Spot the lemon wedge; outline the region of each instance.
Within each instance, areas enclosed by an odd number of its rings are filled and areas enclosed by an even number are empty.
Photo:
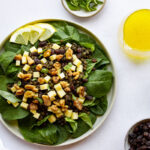
[[[30,25],[26,27],[30,29],[30,35],[29,40],[31,44],[33,44],[37,42],[40,37],[45,31],[46,30],[38,26],[34,25]]]
[[[35,24],[35,25],[40,27],[44,29],[45,29],[45,30],[42,35],[41,35],[39,39],[40,41],[44,41],[50,38],[56,31],[56,29],[51,25],[47,23],[37,23],[39,24]]]
[[[14,32],[10,39],[10,42],[14,43],[27,45],[29,40],[30,34],[30,30],[31,32],[30,28],[25,28],[27,27],[19,29],[18,30]]]

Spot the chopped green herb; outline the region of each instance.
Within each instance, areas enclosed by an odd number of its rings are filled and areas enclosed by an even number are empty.
[[[33,78],[32,81],[36,81],[37,79],[38,78]]]
[[[42,99],[38,97],[39,98],[35,98],[42,104],[43,104],[43,100]]]
[[[39,58],[42,58],[43,54],[41,54],[40,53]]]
[[[66,71],[71,69],[72,65],[72,63],[68,63],[64,68],[65,71],[66,69]]]
[[[17,85],[20,86],[21,86],[21,83],[23,82],[19,81],[18,81]]]
[[[72,93],[72,98],[75,102],[76,98],[74,94],[73,95]]]
[[[46,74],[50,71],[46,68],[42,68],[41,72],[45,74]]]

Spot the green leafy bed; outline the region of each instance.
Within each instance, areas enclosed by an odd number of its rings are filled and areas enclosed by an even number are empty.
[[[102,1],[98,0],[66,0],[68,6],[71,10],[75,11],[83,9],[83,10],[88,11],[93,11],[97,10],[97,6],[100,5],[104,4],[103,3]]]
[[[57,43],[75,42],[85,47],[90,48],[93,53],[91,57],[97,60],[94,64],[89,58],[87,61],[87,68],[85,76],[88,78],[88,82],[84,85],[87,87],[88,94],[95,98],[92,100],[86,100],[83,105],[89,107],[90,112],[89,115],[85,113],[80,114],[77,121],[67,118],[66,119],[67,124],[65,126],[61,126],[55,123],[50,125],[50,123],[43,127],[43,123],[47,121],[48,117],[47,117],[42,120],[37,122],[29,113],[29,112],[19,107],[15,108],[8,104],[7,99],[12,102],[16,102],[21,101],[12,94],[7,91],[7,84],[10,83],[16,82],[17,78],[16,77],[21,68],[20,67],[16,67],[13,61],[14,57],[17,53],[22,53],[29,50],[32,45],[28,44],[27,46],[23,45],[14,44],[7,41],[4,46],[4,50],[0,57],[0,96],[1,94],[0,101],[0,112],[4,120],[8,120],[10,121],[14,120],[18,120],[18,125],[21,133],[26,140],[30,142],[34,142],[43,144],[52,145],[63,143],[65,141],[70,138],[76,138],[82,135],[90,129],[91,129],[97,118],[97,116],[102,116],[106,112],[108,103],[107,102],[107,96],[106,96],[111,88],[113,80],[113,74],[107,70],[107,66],[111,63],[105,55],[101,47],[88,35],[80,31],[75,27],[67,23],[63,22],[49,22],[58,30],[49,40],[50,42]],[[92,71],[93,67],[95,67],[97,71]],[[35,45],[37,48],[38,42]]]

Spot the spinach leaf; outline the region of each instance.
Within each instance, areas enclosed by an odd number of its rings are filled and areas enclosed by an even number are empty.
[[[21,67],[16,66],[13,62],[12,64],[9,65],[6,71],[6,75],[13,77],[17,75],[16,74],[20,72],[21,71]]]
[[[81,119],[80,119],[76,122],[78,122],[78,127],[76,131],[76,133],[75,131],[72,135],[72,138],[77,138],[84,134],[85,133],[90,129],[89,125],[88,125]],[[89,116],[92,122],[93,125],[95,122],[97,117],[95,117],[97,116],[92,113],[90,113]]]
[[[91,73],[89,79],[87,83],[85,83],[85,85],[87,88],[87,93],[92,96],[99,98],[106,95],[109,91],[111,89],[113,77],[111,72],[104,70],[96,70],[96,71]]]
[[[88,114],[84,113],[80,113],[79,116],[84,122],[92,128],[92,126],[93,126],[90,118]]]
[[[83,106],[91,107],[96,105],[95,100],[95,98],[92,99],[94,100],[86,100],[83,104]]]
[[[75,132],[77,128],[78,125],[76,121],[70,118],[66,117],[65,120],[67,122],[68,122],[73,130],[73,132]]]
[[[2,68],[4,71],[4,73],[7,69],[7,68],[9,65],[13,60],[16,54],[16,53],[9,51],[5,51],[7,52],[3,52],[0,56],[0,64]]]
[[[6,76],[2,75],[0,75],[0,84],[1,82],[0,86],[0,90],[7,91],[7,84],[9,83],[13,83],[14,81],[10,78]]]
[[[64,66],[64,70],[66,70],[66,71],[71,69],[72,65],[73,67],[72,63],[68,63],[68,64]]]
[[[92,59],[86,59],[87,65],[87,66],[84,78],[88,78],[88,76],[91,72],[92,70],[95,66],[97,64],[103,59],[100,58],[94,58],[98,61],[94,62],[92,62]]]
[[[97,99],[98,104],[93,107],[90,108],[91,112],[92,112],[96,115],[100,115],[100,116],[104,115],[105,111],[106,112],[108,104],[107,97],[105,96],[100,99]]]
[[[13,106],[8,104],[6,101],[7,100],[3,100],[0,96],[0,112],[2,115],[3,119],[8,120],[15,120],[24,118],[29,115],[29,112],[19,107],[18,108],[14,108]]]
[[[7,41],[4,46],[5,51],[10,51],[16,53],[20,50],[21,46],[21,45],[9,42],[10,41]]]
[[[80,42],[80,45],[86,47],[86,48],[90,48],[92,52],[95,50],[95,45],[91,43],[84,42]]]
[[[50,115],[47,116],[41,120],[32,125],[31,129],[32,128],[38,126],[40,126],[48,120],[49,116]]]
[[[72,10],[77,11],[75,10],[80,10],[80,8],[71,4],[70,1],[71,0],[66,0],[68,7]]]
[[[21,100],[19,99],[14,96],[15,95],[8,92],[0,90],[0,96],[1,96],[7,100],[8,100],[13,103],[19,102]]]

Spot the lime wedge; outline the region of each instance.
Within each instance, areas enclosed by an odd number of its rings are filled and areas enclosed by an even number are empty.
[[[47,23],[39,23],[35,25],[38,26],[44,29],[45,29],[45,30],[42,35],[41,35],[39,39],[40,41],[44,41],[50,38],[56,31],[56,29],[51,25]]]
[[[30,29],[25,27],[25,28],[18,29],[18,30],[14,32],[10,39],[11,40],[9,41],[14,43],[27,45],[29,40],[30,33]]]

